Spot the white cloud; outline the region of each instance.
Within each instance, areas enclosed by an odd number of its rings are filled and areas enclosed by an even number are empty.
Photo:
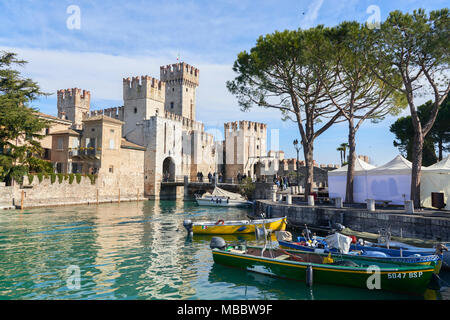
[[[313,27],[318,16],[318,13],[323,3],[323,0],[315,0],[315,1],[311,3],[308,7],[308,11],[304,13],[304,18],[301,22],[301,27],[304,28],[308,28]]]
[[[153,56],[121,56],[92,52],[74,52],[59,50],[52,50],[21,48],[0,47],[0,50],[15,52],[29,63],[23,68],[23,73],[39,83],[43,91],[53,93],[60,89],[77,87],[91,91],[92,107],[96,109],[111,106],[96,105],[96,101],[109,101],[116,102],[113,106],[123,104],[122,89],[122,78],[127,77],[146,75],[159,78],[160,66],[176,62],[174,58],[177,54],[171,51],[158,53]],[[233,79],[235,76],[229,64],[219,64],[203,63],[199,61],[185,61],[200,69],[200,83],[197,93],[197,119],[204,122],[208,126],[223,128],[223,122],[234,121],[243,119],[263,122],[269,122],[280,118],[278,111],[274,110],[270,111],[259,108],[255,108],[249,112],[241,112],[235,97],[226,89],[226,81]]]

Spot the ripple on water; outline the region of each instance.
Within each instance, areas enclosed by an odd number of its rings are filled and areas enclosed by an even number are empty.
[[[210,208],[197,207],[195,203],[167,201],[142,201],[138,203],[104,204],[97,206],[85,206],[32,209],[25,215],[15,211],[9,211],[0,216],[0,299],[335,299],[362,299],[375,297],[366,291],[347,288],[315,285],[312,291],[304,283],[274,278],[214,264],[209,247],[210,236],[187,238],[182,224],[184,219],[201,220],[233,220],[246,218],[247,211],[242,209]],[[73,272],[68,272],[70,266],[80,267],[80,289],[70,286]],[[379,293],[376,298],[407,298],[409,297]],[[253,242],[252,235],[235,239]]]

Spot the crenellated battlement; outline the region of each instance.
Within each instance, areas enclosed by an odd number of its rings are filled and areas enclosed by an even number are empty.
[[[162,102],[166,101],[165,100],[165,82],[152,77],[145,75],[147,76],[139,76],[133,77],[123,78],[123,96],[124,100],[130,100],[146,98],[151,99]]]
[[[90,97],[91,99],[90,91],[84,90],[77,88],[71,88],[65,89],[57,90],[57,105],[58,117],[62,119],[67,119],[72,121],[72,127],[78,129],[82,126],[82,120],[85,114],[89,112],[90,108]]]
[[[109,117],[123,121],[124,119],[124,108],[125,107],[121,106],[119,107],[115,107],[98,110],[93,110],[90,112],[85,114],[83,119],[87,119],[96,116],[100,115],[104,115]]]
[[[167,82],[181,82],[190,84],[194,86],[199,86],[199,69],[196,68],[184,62],[179,63],[173,64],[160,67],[160,80]]]
[[[183,130],[191,130],[204,131],[204,124],[176,114],[166,111],[164,111],[163,116],[164,118],[176,121],[181,122]]]
[[[67,100],[88,100],[89,103],[90,101],[90,91],[84,90],[77,88],[70,88],[68,89],[63,89],[57,90],[57,96],[58,100],[62,99]]]
[[[241,121],[236,121],[232,122],[224,123],[224,128],[225,134],[232,132],[242,131],[248,133],[252,134],[254,132],[259,135],[263,135],[265,136],[267,128],[267,124],[243,120]]]

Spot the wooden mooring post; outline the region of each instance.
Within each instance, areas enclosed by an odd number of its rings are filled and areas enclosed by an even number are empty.
[[[22,189],[21,194],[21,210],[23,210],[24,206],[24,192]]]
[[[96,202],[98,206],[99,203],[99,191],[97,188],[96,193]]]

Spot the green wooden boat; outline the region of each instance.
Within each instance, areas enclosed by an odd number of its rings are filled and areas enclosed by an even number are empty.
[[[285,250],[281,248],[273,248],[239,245],[227,245],[222,238],[216,237],[211,242],[210,247],[212,251],[214,262],[220,264],[275,276],[307,282],[311,286],[312,282],[317,283],[364,288],[370,290],[378,289],[402,293],[423,295],[433,275],[434,267],[407,263],[389,263],[361,257],[331,257],[331,255],[293,250]],[[221,240],[217,243],[217,238]]]

